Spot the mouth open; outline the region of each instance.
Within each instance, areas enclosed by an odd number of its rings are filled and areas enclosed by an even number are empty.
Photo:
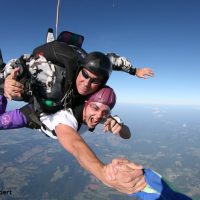
[[[95,119],[95,118],[91,116],[89,119],[90,125],[91,126],[94,128],[99,122],[100,124],[100,120],[99,119]]]
[[[98,124],[99,122],[100,121],[93,118],[91,118],[92,125],[93,124]]]

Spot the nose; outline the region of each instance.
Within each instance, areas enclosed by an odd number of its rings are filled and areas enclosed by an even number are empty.
[[[102,111],[98,111],[96,115],[96,116],[98,120],[102,120],[103,119],[103,115]]]
[[[84,86],[88,87],[88,85],[89,87],[91,83],[89,77],[88,79],[84,79]]]

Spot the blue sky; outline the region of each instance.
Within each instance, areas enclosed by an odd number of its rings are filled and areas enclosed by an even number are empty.
[[[118,98],[118,102],[176,104],[200,105],[200,81],[199,77],[200,71],[200,28],[199,24],[200,18],[200,0],[61,0],[60,9],[59,27],[58,32],[66,30],[82,34],[85,38],[83,48],[89,52],[96,50],[106,52],[113,52],[125,56],[137,67],[151,67],[155,73],[155,77],[145,80],[136,78],[125,73],[113,72],[108,84],[112,86],[116,91]],[[33,48],[45,42],[46,32],[49,26],[55,29],[56,8],[57,0],[36,0],[32,1],[22,0],[15,1],[7,0],[1,0],[0,25],[0,46],[2,50],[5,61],[15,57],[19,57],[22,53],[31,53]]]

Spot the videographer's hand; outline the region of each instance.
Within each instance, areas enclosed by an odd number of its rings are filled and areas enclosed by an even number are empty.
[[[12,100],[14,98],[21,98],[22,93],[24,92],[23,88],[24,88],[23,84],[20,83],[16,81],[17,75],[19,71],[19,68],[15,68],[10,75],[9,74],[5,80],[4,85],[4,93],[5,97],[6,97],[10,100]]]

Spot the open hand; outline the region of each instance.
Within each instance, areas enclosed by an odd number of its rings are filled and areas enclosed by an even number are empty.
[[[154,76],[154,72],[149,68],[137,68],[136,70],[136,74],[135,75],[139,78],[147,79],[149,77],[153,77]]]

